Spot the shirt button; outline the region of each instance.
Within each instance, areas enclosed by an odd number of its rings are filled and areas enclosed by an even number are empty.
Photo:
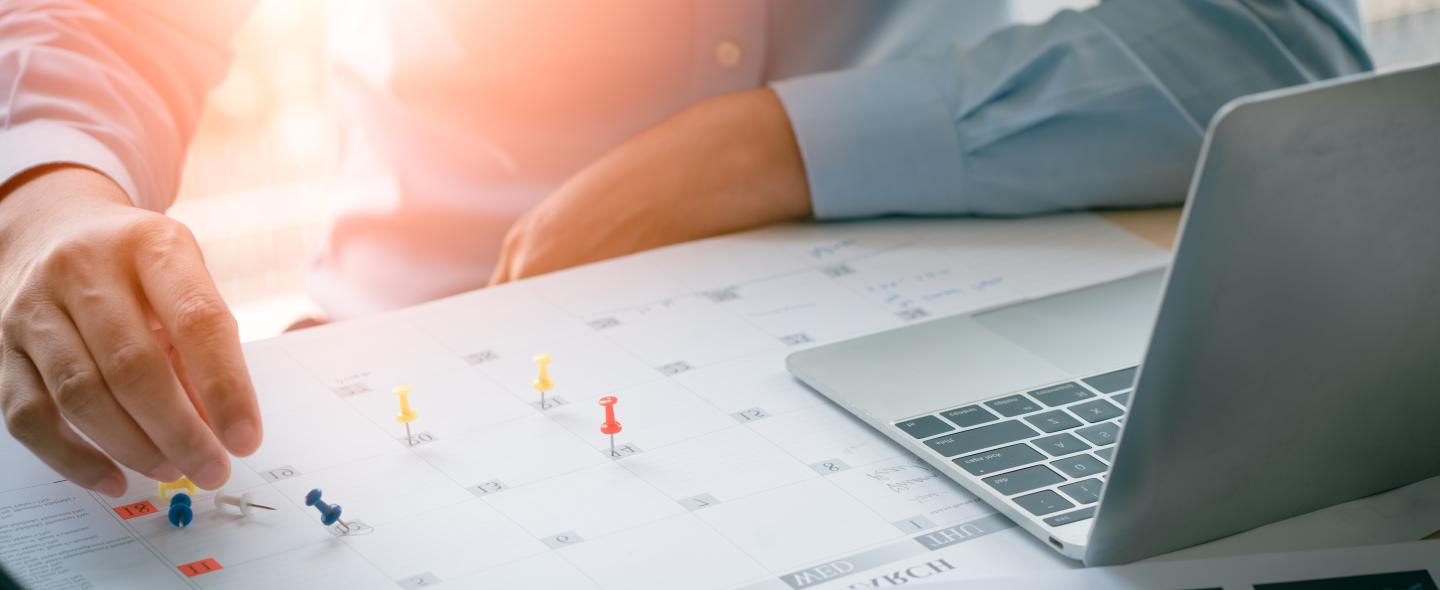
[[[743,50],[739,43],[732,40],[723,40],[715,46],[715,58],[718,64],[725,68],[734,68],[741,64],[743,57]]]

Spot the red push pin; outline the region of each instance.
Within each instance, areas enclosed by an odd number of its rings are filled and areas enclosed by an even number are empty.
[[[622,431],[622,425],[615,419],[614,406],[619,400],[614,396],[604,396],[599,399],[599,404],[605,408],[605,420],[600,429],[602,433],[608,435],[610,440],[610,450],[612,457],[618,456],[615,450],[614,435]]]

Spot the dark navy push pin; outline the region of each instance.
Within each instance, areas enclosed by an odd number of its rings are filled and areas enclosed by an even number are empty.
[[[310,490],[305,499],[306,506],[313,506],[321,513],[321,523],[326,526],[338,523],[342,531],[348,531],[350,527],[344,521],[340,519],[342,509],[340,505],[327,503],[322,500],[322,492],[319,488]]]
[[[193,521],[193,511],[191,507],[191,497],[187,494],[182,492],[171,495],[168,516],[169,523],[178,528],[184,528]]]

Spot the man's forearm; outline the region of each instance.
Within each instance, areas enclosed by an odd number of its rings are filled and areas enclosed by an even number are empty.
[[[229,60],[227,42],[251,6],[253,0],[221,0],[194,3],[178,0],[58,0],[47,2],[0,2],[0,89],[0,110],[8,124],[0,132],[0,184],[36,166],[69,162],[97,170],[114,180],[138,204],[157,211],[166,207],[175,194],[186,145],[199,119],[205,94],[223,78]]]
[[[804,167],[787,114],[771,90],[761,89],[714,98],[696,105],[621,145],[567,182],[559,191],[525,216],[511,229],[492,284],[670,244],[811,216],[811,208]]]
[[[673,222],[690,228],[695,235],[718,235],[781,221],[808,218],[811,214],[810,196],[803,161],[786,113],[773,91],[761,89],[715,98],[686,110],[659,129],[644,134],[634,141],[638,157],[619,157],[630,163],[604,170],[613,175],[656,175],[654,190],[665,191],[689,204],[688,209],[676,207]],[[660,165],[661,170],[645,162],[652,160]]]

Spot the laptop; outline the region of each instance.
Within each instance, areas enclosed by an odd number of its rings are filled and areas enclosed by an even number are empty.
[[[1171,267],[1042,299],[936,320],[795,353],[786,362],[793,375],[924,460],[1058,551],[1093,566],[1133,562],[1440,474],[1440,65],[1366,75],[1238,99],[1221,110],[1207,130]]]

